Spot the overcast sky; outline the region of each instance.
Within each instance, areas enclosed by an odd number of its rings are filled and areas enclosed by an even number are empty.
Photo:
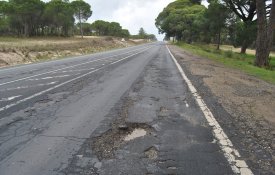
[[[90,22],[100,19],[102,20],[119,22],[122,26],[124,28],[129,30],[131,34],[137,34],[140,27],[143,27],[147,33],[152,33],[158,35],[158,31],[155,26],[155,19],[158,15],[169,3],[175,0],[111,0],[107,1],[99,0],[84,0],[92,5],[93,14],[89,21]],[[162,35],[157,37],[162,40]]]
[[[158,15],[167,5],[176,0],[83,0],[92,6],[93,13],[92,17],[87,21],[92,23],[96,20],[103,20],[111,22],[119,22],[122,26],[124,28],[129,30],[131,34],[137,34],[139,29],[143,27],[147,33],[154,34],[158,37],[159,41],[163,39],[164,36],[158,35],[158,31],[155,25],[155,20]],[[48,1],[50,0],[43,0]]]
[[[158,31],[155,25],[155,20],[158,15],[167,5],[176,0],[107,0],[84,0],[92,6],[93,14],[89,21],[90,22],[100,19],[102,20],[119,22],[122,26],[124,28],[129,30],[131,34],[137,34],[140,27],[143,27],[147,33],[154,34],[162,41],[163,37],[164,36],[158,35]]]

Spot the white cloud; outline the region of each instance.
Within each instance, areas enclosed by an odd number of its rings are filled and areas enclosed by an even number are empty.
[[[143,27],[147,33],[152,33],[158,36],[159,40],[164,36],[158,35],[158,31],[155,26],[155,19],[158,15],[163,9],[165,7],[170,3],[175,0],[113,0],[108,2],[100,0],[86,0],[86,2],[90,3],[93,11],[93,15],[88,22],[92,22],[99,19],[109,21],[115,21],[121,24],[123,28],[129,29],[131,34],[137,34],[138,30]]]

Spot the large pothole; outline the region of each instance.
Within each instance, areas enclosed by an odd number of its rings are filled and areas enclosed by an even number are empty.
[[[128,117],[128,111],[129,107],[133,105],[133,100],[127,98],[117,112],[118,117],[112,122],[111,127],[110,129],[99,136],[93,138],[91,145],[93,152],[97,156],[99,160],[105,159],[109,159],[114,158],[114,155],[115,151],[122,147],[122,145],[139,138],[147,135],[151,135],[153,131],[153,128],[149,125],[145,123],[127,123],[126,120]]]
[[[95,137],[92,144],[92,148],[94,152],[97,156],[99,160],[106,159],[114,158],[114,154],[115,150],[118,150],[122,145],[127,143],[128,142],[147,135],[151,135],[153,130],[152,127],[147,124],[141,123],[127,123],[125,127],[122,128],[120,127],[113,128],[102,134],[101,136]]]

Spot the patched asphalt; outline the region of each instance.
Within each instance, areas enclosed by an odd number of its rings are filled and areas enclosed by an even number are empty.
[[[29,88],[22,88],[9,94],[0,94],[4,97],[9,96],[22,95],[23,98],[44,90],[45,86],[35,86],[42,83],[57,81],[61,83],[86,73],[89,68],[101,68],[98,71],[39,96],[1,113],[0,127],[0,174],[26,174],[30,175],[41,174],[64,174],[68,175],[87,174],[204,174],[234,174],[212,133],[203,114],[176,67],[164,43],[160,42],[151,44],[99,54],[84,57],[45,63],[48,70],[43,68],[43,63],[19,67],[2,71],[7,77],[1,80],[0,84],[36,74],[43,74],[27,80],[3,85],[0,89],[29,86]],[[44,76],[45,72],[99,58],[105,58],[109,60],[101,60],[95,63],[84,64],[77,68],[62,70],[68,72],[58,72],[59,77]],[[146,135],[129,140],[124,139],[135,131],[145,131]],[[138,49],[143,51],[116,64],[108,65],[107,61],[114,62],[137,52]],[[214,110],[214,115],[228,115],[223,109]],[[70,73],[69,70],[79,72],[68,77],[63,75]],[[204,91],[206,96],[211,96],[210,92]],[[4,106],[10,102],[0,103]],[[9,72],[13,72],[12,76],[8,76]],[[214,99],[212,105],[216,105]]]

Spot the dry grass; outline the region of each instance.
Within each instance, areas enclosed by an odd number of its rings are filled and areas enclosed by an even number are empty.
[[[135,45],[136,43],[132,41],[121,42],[121,38],[85,36],[83,39],[79,36],[74,37],[70,37],[66,38],[60,37],[50,37],[24,38],[4,37],[0,37],[0,66],[5,66],[38,61],[42,59],[54,59],[62,57],[69,56],[79,55],[97,52],[107,50]]]
[[[251,75],[255,76],[264,80],[271,83],[275,84],[275,61],[274,57],[271,57],[269,69],[260,68],[253,65],[255,59],[255,55],[249,54],[244,54],[234,53],[233,51],[229,51],[217,50],[212,46],[206,45],[198,45],[194,44],[192,45],[184,43],[178,43],[179,46],[193,53],[193,54],[197,55],[217,61],[223,64],[228,67],[235,68],[243,71]]]
[[[29,49],[30,51],[59,50],[69,49],[76,48],[81,48],[89,46],[94,46],[109,45],[106,42],[107,39],[105,37],[101,37],[101,38],[97,37],[89,38],[91,37],[86,37],[83,39],[76,37],[64,38],[60,37],[52,37],[50,38],[0,38],[0,49],[4,48],[9,49],[21,48],[25,49]]]
[[[223,50],[228,51],[232,51],[238,53],[242,52],[241,51],[241,48],[234,48],[233,46],[229,45],[222,45],[220,48]],[[255,55],[256,53],[257,52],[253,49],[247,49],[246,53],[251,55]],[[275,57],[275,52],[271,52],[270,56]]]

